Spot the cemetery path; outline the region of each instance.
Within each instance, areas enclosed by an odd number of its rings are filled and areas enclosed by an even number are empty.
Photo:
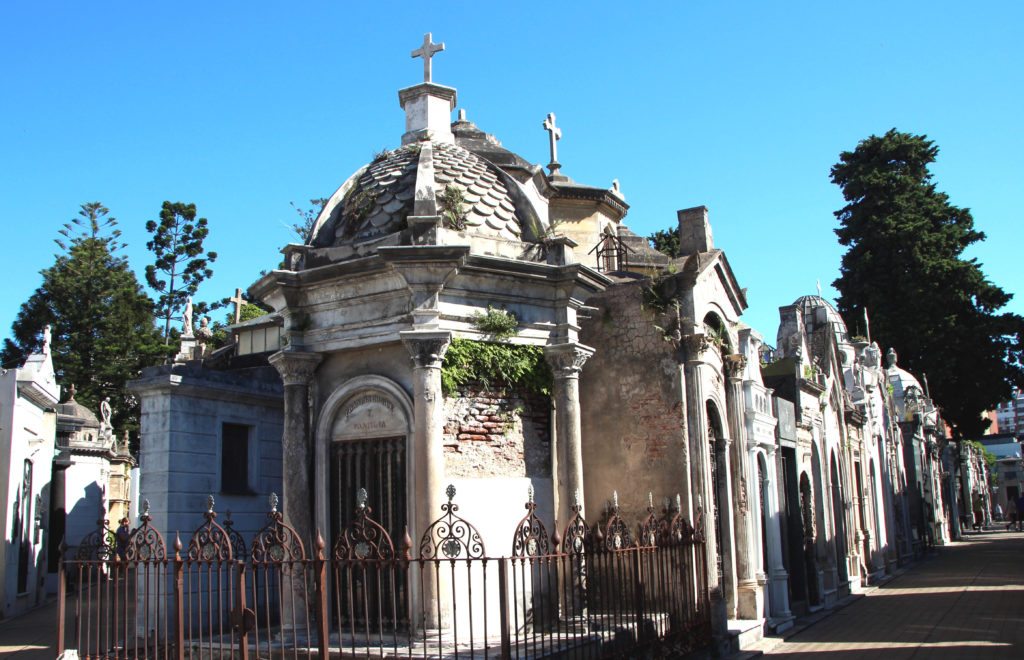
[[[24,614],[10,619],[0,621],[0,656],[6,660],[52,660],[56,658],[57,601],[55,599],[42,606]]]
[[[765,653],[774,659],[807,660],[828,657],[841,659],[870,658],[877,660],[980,658],[1024,658],[1024,534],[1000,530],[973,535],[969,540],[939,549],[938,556],[914,565],[905,573],[817,623],[795,634]],[[771,644],[765,639],[760,648]]]

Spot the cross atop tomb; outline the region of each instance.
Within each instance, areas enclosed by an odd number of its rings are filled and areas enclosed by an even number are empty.
[[[424,36],[424,40],[421,47],[411,52],[411,58],[422,57],[424,61],[424,82],[432,82],[432,58],[435,53],[445,50],[445,43],[435,44],[432,41],[432,33],[427,32]]]
[[[237,324],[240,322],[241,312],[242,307],[247,301],[242,296],[242,292],[240,288],[236,288],[234,297],[229,298],[229,302],[233,303],[234,309],[234,323]]]
[[[557,141],[561,139],[562,135],[561,129],[556,126],[556,118],[554,113],[549,113],[543,123],[543,127],[549,134],[550,162],[548,167],[552,175],[557,174],[560,168],[557,157]]]

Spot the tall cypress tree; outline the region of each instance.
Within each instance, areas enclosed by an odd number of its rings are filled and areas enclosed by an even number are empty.
[[[97,412],[103,398],[110,397],[114,413],[113,422],[116,428],[134,430],[138,427],[137,403],[124,386],[144,367],[160,363],[167,353],[154,326],[152,299],[146,296],[124,257],[117,254],[124,246],[115,220],[100,202],[82,204],[78,217],[64,225],[56,242],[61,249],[52,266],[42,271],[43,283],[21,307],[12,328],[13,339],[6,339],[0,358],[5,366],[15,366],[40,347],[44,326],[52,325],[52,356],[59,383],[66,388],[72,384],[76,387],[76,400]]]
[[[1024,317],[1000,311],[1013,297],[987,279],[977,260],[963,258],[964,249],[986,237],[975,229],[970,210],[951,205],[947,195],[937,190],[929,170],[939,150],[927,137],[890,130],[882,136],[872,136],[860,142],[854,151],[843,152],[831,172],[831,181],[840,186],[847,204],[835,214],[841,225],[836,231],[840,244],[849,248],[842,258],[839,278],[833,283],[840,293],[837,306],[849,325],[862,321],[867,308],[873,335],[884,345],[896,348],[901,366],[919,375],[926,374],[932,396],[958,437],[977,437],[987,427],[980,414],[1009,398],[1013,387],[1024,387]]]

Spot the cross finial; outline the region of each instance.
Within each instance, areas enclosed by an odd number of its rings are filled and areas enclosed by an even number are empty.
[[[424,36],[423,44],[417,49],[411,52],[411,58],[422,57],[424,61],[424,82],[432,82],[432,66],[431,61],[434,54],[441,51],[445,50],[445,43],[435,44],[432,41],[432,33],[427,32]]]
[[[556,126],[556,118],[554,113],[549,113],[543,123],[543,128],[549,132],[550,163],[548,167],[552,175],[557,174],[560,168],[557,157],[557,141],[561,139],[562,135],[561,129]]]
[[[229,302],[233,303],[234,307],[234,324],[239,324],[240,320],[242,306],[247,302],[242,296],[242,292],[240,288],[236,288],[234,297],[229,298]]]

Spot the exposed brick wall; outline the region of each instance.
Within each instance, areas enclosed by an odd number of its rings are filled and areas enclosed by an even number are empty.
[[[516,476],[549,477],[551,472],[550,453],[550,402],[548,398],[533,394],[499,389],[485,389],[478,384],[462,387],[456,396],[446,397],[444,403],[445,424],[443,437],[447,475],[455,477]]]
[[[597,308],[582,325],[580,340],[597,350],[583,368],[580,381],[585,481],[588,511],[598,511],[614,490],[618,491],[623,515],[630,519],[642,515],[649,490],[657,503],[676,494],[686,470],[686,429],[685,398],[680,386],[680,367],[674,342],[665,340],[666,333],[674,329],[671,315],[661,314],[644,304],[643,282],[622,282],[589,299],[587,304]]]

